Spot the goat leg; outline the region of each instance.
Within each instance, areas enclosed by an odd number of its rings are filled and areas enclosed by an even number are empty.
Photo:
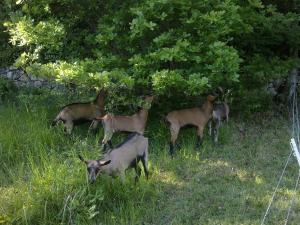
[[[209,129],[209,134],[211,137],[212,133],[212,122],[211,119],[208,123]]]
[[[172,156],[174,155],[174,146],[172,142],[170,142],[169,154]]]
[[[148,166],[148,159],[147,155],[144,155],[141,160],[143,165],[145,175],[147,180],[148,180],[149,175]]]
[[[139,180],[141,173],[141,169],[137,163],[134,168],[135,168],[136,175],[135,178],[135,182],[136,184]]]
[[[64,129],[66,133],[70,135],[72,133],[73,127],[74,126],[73,121],[70,120],[69,122],[69,120],[65,122],[65,129]]]
[[[199,136],[197,137],[196,150],[200,150],[200,148],[202,144],[203,141],[201,137]]]
[[[203,132],[204,128],[203,126],[199,125],[197,129],[197,137],[196,150],[200,150],[201,144],[202,146]]]
[[[111,150],[112,149],[113,149],[112,141],[110,140],[107,142]]]
[[[112,149],[113,147],[111,140],[107,141],[106,143],[102,143],[101,147],[102,145],[101,149],[102,148],[103,153],[104,151],[105,153],[108,147],[110,148],[108,149]]]
[[[124,185],[125,181],[125,171],[124,170],[120,172],[120,175],[121,181]]]
[[[216,127],[214,130],[214,143],[216,144],[218,141],[218,130]]]
[[[214,129],[214,142],[217,143],[218,141],[218,136],[219,130],[221,123],[221,119],[218,119],[217,123]]]
[[[107,143],[103,144],[102,145],[102,152],[106,152],[107,147]]]

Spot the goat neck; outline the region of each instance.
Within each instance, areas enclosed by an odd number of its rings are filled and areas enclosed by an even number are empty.
[[[204,104],[203,104],[201,108],[202,110],[205,114],[210,116],[213,110],[213,103],[211,101],[207,100],[206,100]]]
[[[98,94],[96,98],[93,102],[93,104],[99,106],[99,107],[103,107],[104,106],[104,102],[105,92],[101,90],[99,94]]]
[[[143,120],[147,120],[148,115],[148,111],[150,110],[143,108],[138,112],[138,114]]]

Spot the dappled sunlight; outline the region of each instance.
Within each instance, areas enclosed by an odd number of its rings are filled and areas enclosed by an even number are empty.
[[[263,179],[258,175],[256,176],[255,177],[255,182],[258,186],[259,185],[263,184]]]
[[[184,184],[184,182],[180,180],[176,174],[172,172],[157,170],[159,171],[155,171],[155,173],[157,176],[155,179],[160,182],[165,184],[169,184],[174,185],[178,187],[182,187]]]
[[[182,155],[183,160],[187,160],[200,161],[201,159],[201,153],[198,152],[192,149],[192,152],[189,148],[186,152],[186,149],[182,149],[181,151],[182,151],[181,157]]]
[[[9,224],[16,221],[20,220],[24,215],[24,210],[26,210],[33,205],[29,203],[30,199],[27,189],[23,186],[19,184],[18,184],[13,187],[0,187],[0,202],[6,204],[0,204],[0,221],[3,220]]]
[[[251,171],[241,168],[240,168],[230,161],[217,159],[216,160],[206,159],[202,161],[200,159],[200,164],[194,170],[196,171],[203,176],[213,176],[213,177],[217,176],[224,179],[230,178],[232,179],[236,178],[241,182],[250,182],[257,185],[261,185],[263,182],[263,178],[259,175],[256,174]]]

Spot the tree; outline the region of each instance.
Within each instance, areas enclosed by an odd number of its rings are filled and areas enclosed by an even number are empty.
[[[262,107],[264,102],[271,97],[265,87],[272,81],[286,76],[291,68],[299,65],[299,61],[291,51],[299,46],[299,10],[293,10],[293,5],[287,7],[279,1],[272,0],[263,2],[259,0],[238,1],[234,0],[145,0],[139,1],[129,0],[121,1],[113,0],[108,2],[97,0],[19,0],[16,7],[12,10],[9,21],[5,23],[10,35],[10,42],[22,51],[14,64],[35,75],[50,77],[65,83],[74,83],[80,86],[91,88],[108,87],[116,91],[132,91],[136,96],[152,90],[163,99],[179,96],[186,99],[212,90],[219,86],[234,90],[234,101],[256,110]]]

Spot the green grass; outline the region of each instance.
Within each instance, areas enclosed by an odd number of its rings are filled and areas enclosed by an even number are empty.
[[[61,127],[51,128],[50,122],[62,103],[62,98],[52,94],[52,96],[29,97],[0,106],[0,223],[15,224],[209,224],[227,225],[236,224],[259,224],[269,201],[290,150],[289,145],[290,129],[287,117],[263,114],[252,120],[231,119],[229,124],[223,124],[220,131],[220,146],[214,146],[207,133],[202,148],[198,153],[194,150],[196,131],[192,129],[181,130],[179,141],[181,149],[172,160],[168,154],[168,128],[163,122],[150,118],[146,134],[150,139],[150,179],[141,178],[139,183],[134,185],[134,171],[128,171],[125,185],[118,179],[113,179],[107,176],[99,177],[96,183],[92,185],[87,184],[85,167],[76,156],[79,152],[87,158],[94,159],[99,157],[100,151],[97,142],[103,135],[101,128],[97,135],[87,134],[87,125],[76,128],[71,138],[64,134]],[[298,166],[294,158],[290,163],[283,181],[265,224],[283,224],[298,172]],[[288,224],[297,224],[300,218],[300,202],[299,191]],[[120,134],[114,136],[113,143],[118,144],[126,135]],[[238,127],[245,129],[245,135],[239,132]]]

